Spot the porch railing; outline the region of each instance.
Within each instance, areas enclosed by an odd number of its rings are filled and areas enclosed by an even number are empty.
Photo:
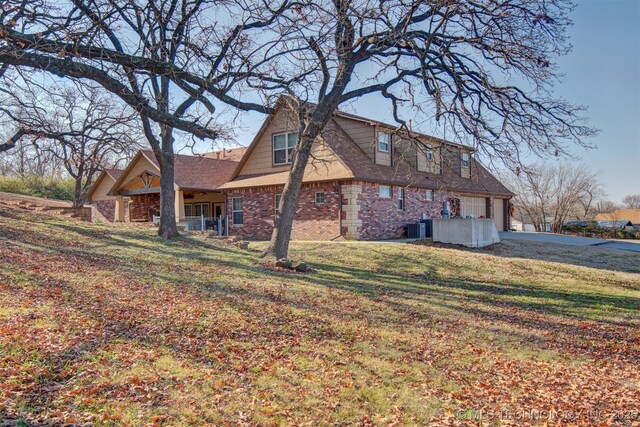
[[[228,225],[227,217],[215,217],[193,216],[188,216],[183,220],[181,222],[187,231],[205,231],[210,230],[215,232],[219,236],[223,236],[227,235],[227,223]],[[160,216],[154,215],[152,219],[153,223],[160,223]]]
[[[218,236],[226,235],[226,222],[227,224],[226,217],[215,217],[193,216],[187,216],[183,222],[186,226],[186,230],[191,231],[205,231],[210,230],[215,232]]]

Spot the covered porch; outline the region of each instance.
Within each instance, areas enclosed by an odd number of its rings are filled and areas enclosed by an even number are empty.
[[[226,230],[226,218],[225,197],[219,187],[228,180],[238,163],[234,161],[199,156],[175,155],[174,183],[173,188],[175,195],[175,218],[178,225],[188,230],[215,230],[219,234]],[[116,198],[116,221],[147,222],[160,221],[160,169],[153,153],[149,151],[140,151],[115,183],[108,194]],[[125,205],[129,208],[126,215]]]
[[[183,189],[174,184],[175,200],[175,216],[178,226],[188,230],[212,230],[216,231],[226,229],[222,223],[226,212],[224,194],[218,190]],[[116,190],[116,217],[118,221],[143,222],[160,222],[160,177],[155,172],[145,171]],[[128,202],[128,218],[125,217],[125,206]]]

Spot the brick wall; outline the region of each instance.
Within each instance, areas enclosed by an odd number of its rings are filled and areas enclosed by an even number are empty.
[[[151,221],[153,215],[158,215],[159,213],[160,200],[159,195],[145,195],[143,196],[133,196],[129,204],[129,216],[131,221]]]
[[[399,209],[398,195],[400,187],[392,186],[392,198],[381,198],[379,194],[380,185],[373,183],[363,183],[361,192],[358,196],[359,216],[362,223],[359,228],[358,239],[363,240],[390,239],[404,237],[406,223],[414,223],[420,220],[423,213],[429,218],[439,218],[443,201],[454,195],[440,191],[435,192],[433,201],[427,200],[427,189],[405,188],[405,202],[404,210]]]
[[[335,183],[320,183],[303,186],[299,197],[298,206],[294,220],[292,231],[292,240],[330,240],[340,237],[340,187]],[[246,189],[239,191],[227,192],[227,214],[229,218],[229,235],[236,236],[247,239],[268,240],[271,236],[275,219],[275,194],[282,193],[282,187],[266,187],[264,188]],[[243,225],[234,225],[232,219],[232,197],[243,197]],[[316,192],[325,192],[325,203],[316,205],[315,200]]]
[[[93,208],[97,211],[98,215],[93,216],[96,217],[101,217],[105,220],[110,222],[114,222],[116,213],[115,214],[116,200],[99,200],[92,203]]]

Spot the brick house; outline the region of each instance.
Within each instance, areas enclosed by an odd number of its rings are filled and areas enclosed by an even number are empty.
[[[512,193],[489,172],[473,158],[473,148],[415,132],[400,134],[394,126],[338,111],[328,124],[312,151],[312,158],[306,169],[292,232],[292,239],[307,240],[360,239],[364,240],[397,238],[402,236],[407,223],[417,222],[423,214],[431,218],[438,218],[444,201],[449,201],[455,216],[493,217],[499,230],[509,230],[508,206]],[[289,157],[297,141],[297,124],[282,105],[266,119],[229,181],[219,187],[225,194],[227,215],[229,219],[229,234],[251,239],[268,239],[273,229],[277,205],[291,165]]]
[[[120,177],[124,170],[116,169],[104,169],[100,174],[92,186],[86,198],[90,203],[92,207],[92,218],[98,218],[112,222],[116,221],[116,197],[108,194],[115,183]]]
[[[148,222],[160,214],[160,168],[153,152],[149,150],[140,150],[123,171],[104,170],[92,188],[89,199],[92,205],[109,221],[132,222]],[[219,187],[230,179],[238,164],[238,160],[244,153],[244,149],[234,149],[200,155],[174,155],[174,182],[176,221],[183,224],[187,218],[202,217],[214,219],[225,214],[225,198]]]

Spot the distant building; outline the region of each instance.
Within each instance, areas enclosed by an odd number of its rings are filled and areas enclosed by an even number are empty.
[[[595,221],[613,221],[626,220],[631,222],[634,224],[640,224],[640,209],[617,209],[613,211],[608,213],[602,213],[595,216]]]

